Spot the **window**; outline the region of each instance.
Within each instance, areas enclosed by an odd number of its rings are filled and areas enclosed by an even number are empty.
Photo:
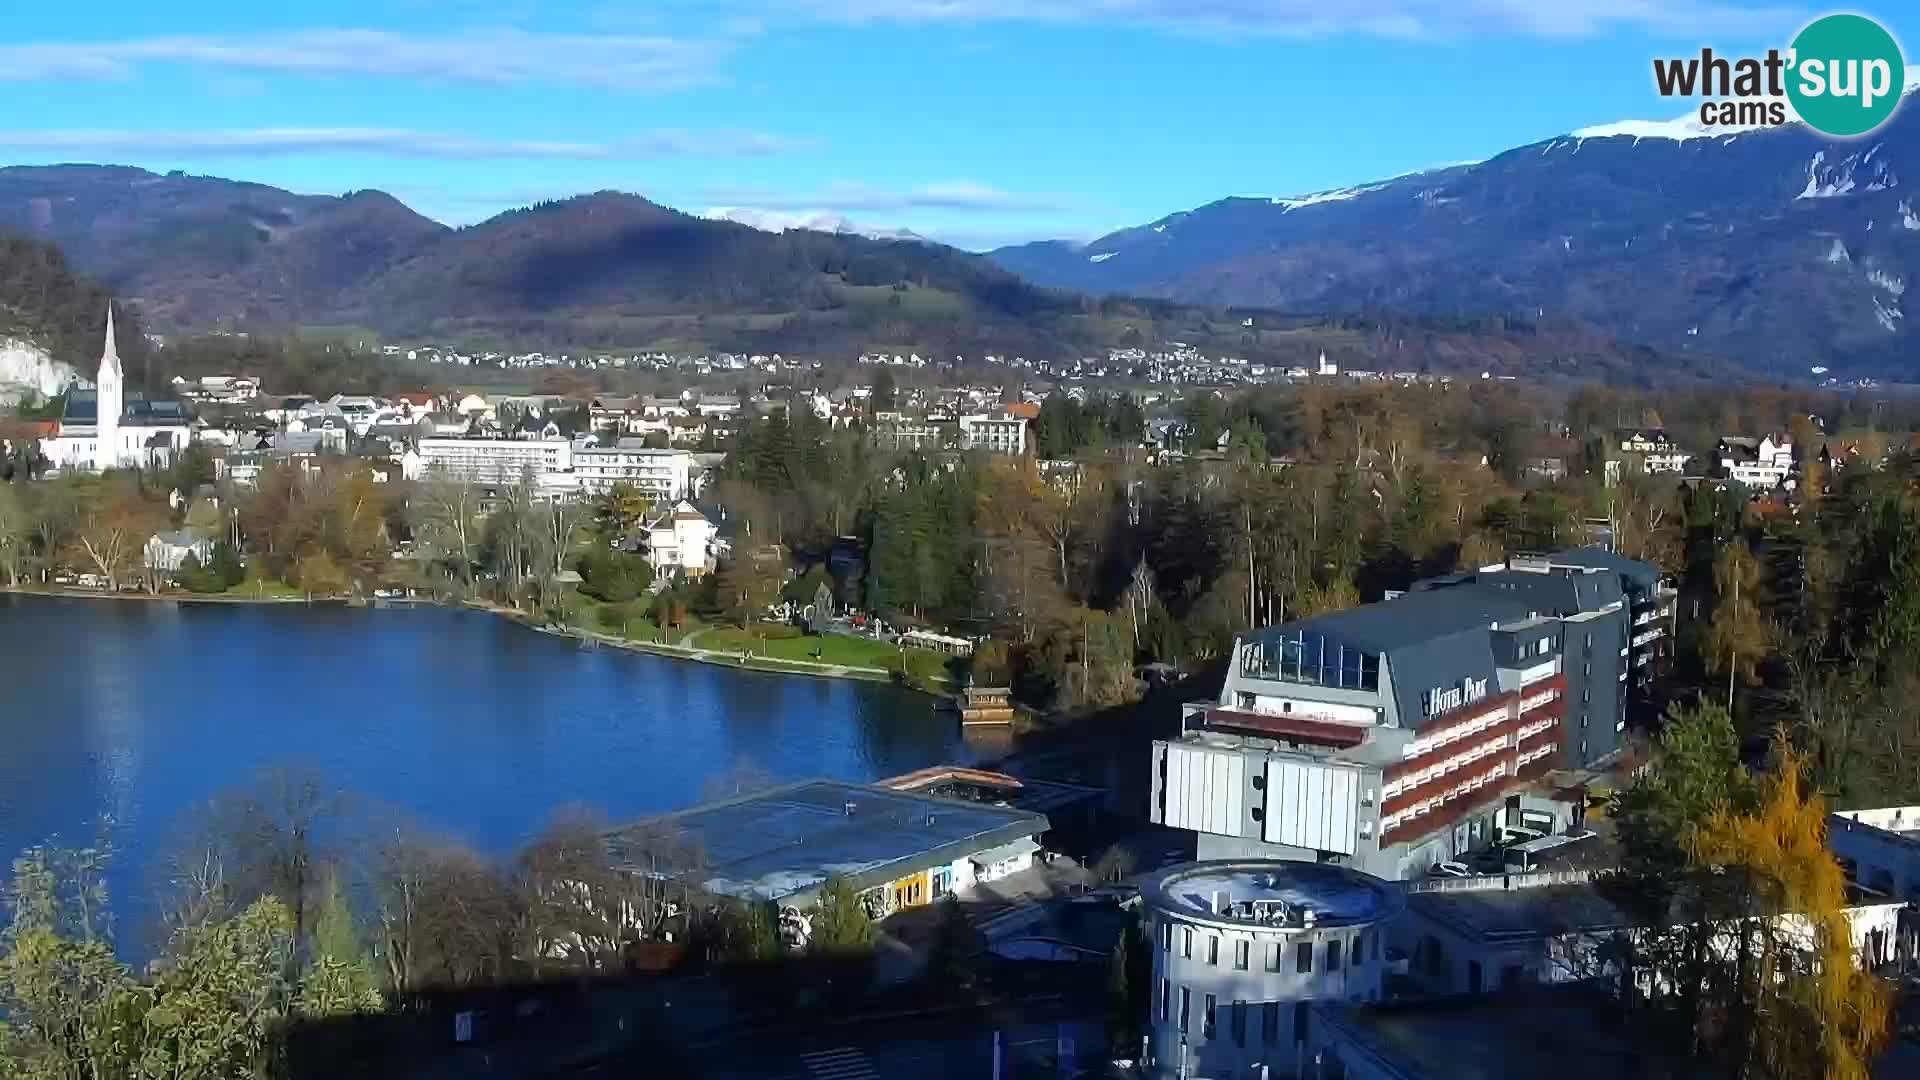
[[[1171,1007],[1171,988],[1169,979],[1164,977],[1160,980],[1159,989],[1160,994],[1159,1009],[1160,1022],[1164,1024],[1168,1021]]]
[[[1193,954],[1193,931],[1191,927],[1186,927],[1182,929],[1182,958],[1187,959],[1191,959]]]
[[[1480,961],[1470,961],[1468,971],[1468,993],[1479,993],[1482,989],[1483,976]]]
[[[1161,934],[1163,951],[1171,953],[1172,949],[1173,935],[1173,928],[1171,923],[1161,923]]]
[[[1250,964],[1250,942],[1243,940],[1235,942],[1235,970],[1248,971]]]
[[[1326,970],[1331,972],[1340,970],[1341,952],[1341,941],[1333,940],[1328,942],[1326,950]]]
[[[1245,1046],[1246,1024],[1246,1003],[1242,1001],[1235,1001],[1232,1006],[1231,1017],[1231,1026],[1234,1043],[1238,1046]]]
[[[1262,1020],[1263,1040],[1267,1045],[1274,1045],[1278,1039],[1279,1002],[1268,1002],[1263,1005],[1263,1016]]]
[[[1309,1003],[1305,1001],[1295,1002],[1293,1021],[1293,1038],[1296,1043],[1305,1043],[1307,1031]]]
[[[1281,970],[1282,943],[1274,942],[1269,945],[1267,952],[1266,971],[1276,973]]]
[[[1368,941],[1368,933],[1363,930],[1356,937],[1351,964],[1359,965],[1365,962],[1366,956],[1366,948]],[[1476,836],[1479,831],[1476,825]]]
[[[1296,946],[1296,969],[1298,973],[1309,974],[1312,970],[1312,962],[1313,946],[1311,942],[1302,942]]]
[[[1218,966],[1219,960],[1219,948],[1220,940],[1218,935],[1209,935],[1207,941],[1208,945],[1207,952],[1207,962],[1209,966]]]
[[[1210,1040],[1216,1036],[1216,995],[1209,993],[1204,996],[1202,1023],[1202,1037]]]
[[[1190,987],[1180,987],[1179,1029],[1183,1034],[1189,1032],[1191,997]]]

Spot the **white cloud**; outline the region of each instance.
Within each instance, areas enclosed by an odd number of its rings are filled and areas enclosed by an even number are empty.
[[[1675,32],[1722,31],[1732,25],[1759,32],[1774,22],[1783,33],[1795,26],[1804,13],[1792,5],[1747,3],[1742,0],[1343,0],[1337,3],[1326,0],[803,0],[801,8],[817,19],[839,22],[943,22],[1033,21],[1123,23],[1169,29],[1313,37],[1352,34],[1398,37],[1444,37],[1476,32],[1515,32],[1547,36],[1583,35],[1622,25]]]
[[[1053,200],[1012,193],[971,181],[951,181],[926,184],[904,189],[878,188],[855,182],[841,181],[819,191],[794,193],[729,190],[710,192],[706,201],[762,211],[798,211],[808,213],[866,211],[932,210],[1014,212],[1058,210],[1060,205]]]
[[[814,147],[815,141],[755,132],[661,130],[609,141],[564,141],[477,137],[403,129],[290,127],[194,131],[89,129],[0,131],[0,149],[18,152],[51,153],[114,158],[141,156],[178,160],[217,157],[264,157],[324,152],[359,153],[415,159],[511,159],[644,160],[678,156],[767,156]]]
[[[189,34],[88,42],[50,42],[0,45],[0,81],[128,78],[144,66],[170,63],[241,71],[418,79],[501,85],[543,83],[635,91],[673,91],[711,81],[734,47],[730,40],[685,38],[663,35],[542,33],[503,28],[435,34],[414,34],[364,29],[310,29],[245,35]]]

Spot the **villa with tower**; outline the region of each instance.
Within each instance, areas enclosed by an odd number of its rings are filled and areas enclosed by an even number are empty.
[[[126,400],[123,370],[116,343],[113,312],[110,304],[106,316],[105,341],[96,380],[92,388],[76,386],[68,390],[57,433],[41,442],[42,453],[55,468],[94,470],[143,467],[166,468],[191,440],[191,417],[178,401]]]

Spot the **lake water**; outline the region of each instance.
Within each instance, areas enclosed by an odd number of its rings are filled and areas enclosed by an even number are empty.
[[[0,868],[21,848],[56,834],[73,845],[88,840],[102,815],[110,818],[119,861],[113,879],[121,925],[131,930],[153,861],[187,807],[276,765],[315,771],[344,791],[369,795],[490,853],[504,853],[541,827],[555,808],[574,802],[600,808],[616,821],[697,803],[713,780],[746,766],[784,780],[817,776],[869,780],[968,756],[952,715],[937,715],[926,696],[870,683],[753,673],[578,644],[480,613],[434,608],[383,610],[62,599],[0,595]]]

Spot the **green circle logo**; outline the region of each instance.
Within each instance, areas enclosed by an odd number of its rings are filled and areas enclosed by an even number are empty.
[[[1901,100],[1905,78],[1904,63],[1900,48],[1890,33],[1872,19],[1852,14],[1835,14],[1818,18],[1802,30],[1792,43],[1787,95],[1802,120],[1817,131],[1837,137],[1859,136],[1877,128],[1890,117]]]

